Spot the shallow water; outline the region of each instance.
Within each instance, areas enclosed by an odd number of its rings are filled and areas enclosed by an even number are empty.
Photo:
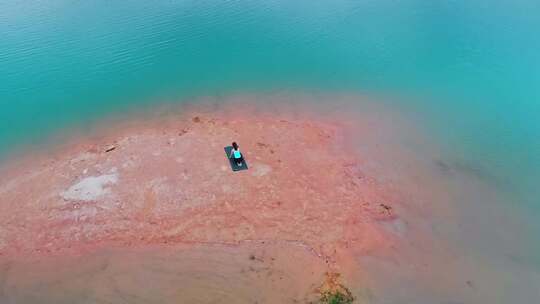
[[[523,0],[509,2],[480,0],[437,3],[430,1],[348,1],[274,1],[169,1],[155,2],[139,1],[117,2],[97,1],[75,4],[68,1],[32,1],[3,3],[0,14],[0,155],[37,149],[37,145],[67,129],[81,130],[127,110],[153,107],[157,104],[186,102],[197,96],[213,96],[219,102],[231,94],[249,92],[255,95],[301,93],[310,96],[302,102],[331,104],[329,98],[318,98],[319,94],[365,94],[410,119],[427,134],[421,141],[404,139],[398,145],[422,160],[425,167],[442,172],[458,212],[454,217],[429,220],[425,225],[449,242],[455,242],[462,256],[474,256],[496,270],[493,277],[502,269],[511,274],[511,279],[475,287],[480,290],[492,286],[507,287],[508,293],[477,298],[503,302],[532,303],[538,295],[534,290],[540,270],[540,246],[536,240],[540,227],[536,219],[540,211],[536,182],[540,179],[540,125],[536,117],[540,110],[540,20],[540,7],[537,1]],[[384,167],[384,174],[406,178],[407,166],[396,162],[395,167]],[[422,293],[410,301],[422,301]],[[395,301],[389,293],[387,303]]]

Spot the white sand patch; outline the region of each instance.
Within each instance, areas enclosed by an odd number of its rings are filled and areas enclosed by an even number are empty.
[[[253,166],[253,171],[252,175],[258,177],[263,176],[271,172],[272,170],[272,169],[269,165],[263,164],[256,164],[254,165]]]
[[[110,193],[110,189],[105,186],[116,184],[118,181],[118,173],[116,173],[116,170],[110,170],[114,173],[97,176],[93,176],[87,177],[83,179],[74,185],[70,187],[67,191],[60,193],[60,196],[66,200],[93,201],[97,200],[101,197]]]

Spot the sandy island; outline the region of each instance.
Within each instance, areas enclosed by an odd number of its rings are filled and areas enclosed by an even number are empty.
[[[3,260],[63,257],[65,264],[53,266],[59,274],[86,260],[100,266],[100,258],[85,256],[105,248],[135,249],[156,246],[175,249],[177,260],[193,260],[191,264],[168,263],[169,271],[196,274],[188,279],[160,284],[191,286],[175,299],[189,298],[188,294],[199,294],[189,299],[202,302],[223,301],[223,291],[215,287],[213,297],[204,298],[191,280],[196,277],[206,286],[212,282],[219,286],[236,279],[239,283],[228,291],[247,296],[239,303],[251,303],[255,298],[264,303],[293,301],[306,302],[320,287],[336,280],[338,272],[356,298],[370,296],[359,286],[370,283],[357,264],[356,256],[385,255],[399,256],[397,250],[407,228],[399,213],[406,198],[394,186],[369,175],[363,169],[370,161],[350,147],[351,136],[358,140],[371,131],[347,118],[334,115],[302,115],[297,111],[269,111],[246,107],[231,107],[227,110],[201,106],[183,107],[180,112],[132,123],[109,124],[106,129],[91,136],[77,139],[51,152],[29,157],[4,171],[0,180],[0,254]],[[232,172],[222,149],[233,141],[238,142],[250,166],[248,171]],[[256,272],[260,281],[252,280],[258,291],[250,295],[236,269],[253,269],[255,261],[266,275]],[[28,286],[16,273],[24,273],[27,266],[11,266],[11,287]],[[132,254],[123,252],[104,264],[128,268],[138,264],[135,260],[126,266],[123,257]],[[86,283],[70,287],[80,290],[104,279],[95,273]],[[111,291],[93,286],[94,291],[105,299],[112,299]],[[236,268],[231,266],[231,256],[242,257]],[[225,281],[217,281],[210,271],[218,271]],[[112,271],[110,267],[95,266],[94,271]],[[175,302],[158,296],[152,301]],[[270,278],[276,279],[277,285],[268,285]],[[214,260],[201,272],[200,266]],[[128,285],[128,289],[140,288],[138,284]]]
[[[390,191],[362,172],[362,159],[349,152],[343,122],[320,120],[265,113],[253,113],[237,116],[192,110],[178,117],[169,117],[166,121],[148,123],[139,128],[127,127],[105,135],[95,142],[76,143],[63,151],[57,151],[53,159],[33,161],[8,173],[9,179],[3,178],[0,188],[1,202],[0,222],[4,228],[0,244],[3,255],[39,252],[54,252],[110,242],[125,245],[184,242],[209,242],[236,243],[246,240],[282,240],[305,244],[321,255],[331,256],[336,246],[353,246],[365,252],[383,246],[391,238],[372,223],[396,218],[392,206],[396,200]],[[239,142],[250,167],[248,171],[232,172],[222,149],[233,141]]]

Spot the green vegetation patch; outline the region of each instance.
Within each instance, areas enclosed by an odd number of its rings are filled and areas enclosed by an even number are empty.
[[[348,304],[353,303],[354,299],[354,297],[349,293],[343,293],[340,291],[337,291],[333,292],[326,292],[321,295],[320,303],[325,304]]]
[[[343,284],[339,283],[339,273],[326,273],[326,280],[324,284],[317,289],[320,295],[319,303],[324,304],[348,304],[353,303],[354,299],[352,294]]]

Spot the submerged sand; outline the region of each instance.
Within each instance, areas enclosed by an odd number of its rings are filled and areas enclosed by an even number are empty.
[[[82,297],[92,303],[180,303],[184,300],[200,303],[305,303],[316,300],[326,279],[338,277],[360,303],[386,301],[375,290],[384,290],[383,282],[373,269],[396,268],[405,282],[414,274],[416,288],[426,288],[442,299],[464,298],[475,299],[486,294],[465,271],[466,263],[457,263],[457,254],[431,236],[434,228],[421,221],[412,224],[410,217],[453,216],[452,208],[442,201],[442,185],[420,170],[408,152],[388,143],[383,125],[375,123],[371,114],[353,115],[292,109],[282,105],[277,108],[233,105],[227,108],[211,106],[183,106],[179,112],[110,124],[90,136],[77,139],[51,152],[33,155],[4,170],[0,182],[0,275],[3,291],[0,298],[10,303],[30,303],[40,296],[43,303],[70,303]],[[233,172],[222,148],[233,141],[238,142],[249,165],[249,170]],[[354,147],[369,140],[371,146],[384,148],[370,154]],[[413,291],[394,291],[398,298],[416,299]],[[387,161],[382,167],[375,160],[377,153],[384,154]],[[393,164],[396,172],[407,171],[407,175],[391,177]],[[28,275],[31,269],[40,269],[37,275]],[[146,278],[154,280],[145,290]]]

